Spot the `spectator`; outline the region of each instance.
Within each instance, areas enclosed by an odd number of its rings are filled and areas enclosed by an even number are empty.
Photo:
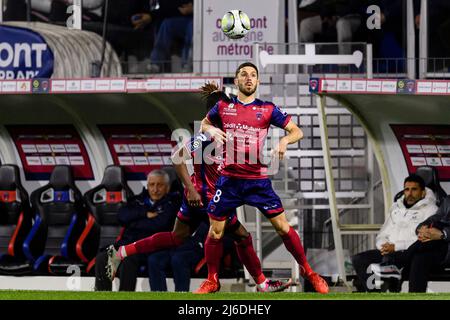
[[[3,16],[4,21],[22,21],[26,20],[26,16],[27,6],[25,0],[7,0],[6,3],[6,9]],[[1,9],[3,10],[3,8],[0,8]]]
[[[204,256],[204,243],[209,226],[203,222],[196,230],[194,234],[184,243],[178,247],[166,250],[159,251],[149,254],[148,259],[149,280],[151,291],[167,291],[166,276],[166,271],[172,271],[175,287],[175,291],[186,292],[190,291],[190,282],[191,274],[195,267]]]
[[[349,54],[351,48],[347,45],[342,44],[345,42],[351,42],[353,38],[353,34],[357,31],[361,24],[361,17],[360,12],[365,6],[361,1],[353,0],[318,0],[314,1],[308,0],[304,0],[298,5],[301,11],[303,2],[308,4],[305,9],[309,6],[311,10],[315,10],[317,14],[304,19],[300,22],[299,41],[303,43],[315,41],[315,36],[320,34],[329,38],[335,28],[336,32],[336,39],[339,44],[339,54]]]
[[[449,16],[450,12],[450,1],[446,0],[435,0],[431,1],[428,1],[428,56],[431,58],[440,58],[442,59],[429,59],[428,67],[431,72],[435,72],[443,70],[448,72],[448,60],[443,58],[447,58],[450,53],[450,46],[448,42],[450,27],[450,20]],[[421,4],[420,0],[414,0],[415,8],[415,14],[416,12],[415,20],[416,28],[420,29],[420,16]]]
[[[191,54],[193,30],[193,0],[182,0],[172,1],[166,0],[161,2],[161,7],[165,7],[166,16],[162,22],[159,28],[151,55],[151,63],[148,67],[148,72],[156,73],[169,70],[168,61],[171,57],[171,53],[175,44],[181,43],[181,60],[183,71],[187,71],[191,70]]]
[[[148,175],[147,186],[140,194],[136,196],[125,206],[119,211],[118,216],[119,221],[124,227],[124,231],[122,237],[114,245],[116,246],[125,245],[159,232],[172,230],[177,212],[180,205],[179,195],[169,193],[170,185],[170,180],[168,174],[161,170],[154,170]],[[118,271],[120,279],[119,291],[134,291],[138,274],[139,267],[146,264],[147,255],[137,255],[125,258]],[[99,291],[112,290],[112,282],[105,276],[107,258],[106,251],[103,250],[97,255],[96,260],[95,272],[96,276],[95,285],[95,289]]]
[[[371,250],[360,253],[352,257],[353,266],[359,279],[359,283],[357,287],[358,291],[368,291],[375,288],[368,284],[370,275],[369,266],[375,269],[376,274],[379,274],[378,269],[385,267],[385,271],[391,270],[390,277],[400,279],[400,273],[395,265],[401,262],[408,261],[410,252],[407,249],[417,241],[416,228],[418,224],[424,221],[437,211],[436,199],[432,190],[425,187],[423,179],[419,176],[413,174],[404,179],[404,187],[403,196],[396,201],[390,209],[390,214],[379,233],[376,240],[376,250]]]
[[[375,72],[383,72],[398,73],[405,72],[405,67],[406,65],[404,60],[405,54],[404,46],[403,45],[405,41],[404,34],[406,27],[403,17],[403,0],[375,0],[369,4],[377,5],[380,9],[380,15],[379,19],[380,25],[380,29],[376,29],[366,30],[367,38],[367,42],[373,44],[373,54],[375,58],[385,58],[377,60],[375,67],[376,68]],[[371,11],[370,13],[366,13],[365,18],[367,19],[374,14]]]

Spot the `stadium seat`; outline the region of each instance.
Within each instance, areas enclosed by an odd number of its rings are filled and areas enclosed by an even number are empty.
[[[443,188],[441,187],[437,169],[432,166],[421,166],[416,169],[416,174],[423,178],[426,187],[427,187],[434,191],[436,198],[436,205],[439,206],[440,204],[447,195]],[[394,202],[398,200],[403,194],[403,190],[396,194],[394,198]]]
[[[172,166],[167,166],[160,169],[164,170],[169,176],[170,180],[170,191],[168,192],[174,193],[178,192],[180,195],[184,193],[184,188],[181,181],[178,176],[174,167]]]
[[[1,250],[0,263],[0,274],[20,274],[29,272],[29,266],[26,262],[23,250],[23,244],[26,237],[32,226],[32,218],[28,194],[22,185],[20,178],[20,173],[17,165],[2,165],[0,168],[0,246]]]
[[[33,226],[25,241],[23,246],[25,255],[30,262],[34,273],[43,274],[52,274],[67,275],[68,266],[75,265],[83,269],[83,264],[76,253],[76,244],[86,224],[86,216],[81,193],[74,183],[71,167],[67,166],[57,165],[53,170],[48,184],[43,186],[31,193],[31,201],[32,207],[36,214]]]
[[[83,262],[88,263],[86,271],[88,274],[94,271],[95,257],[99,248],[103,248],[115,242],[121,234],[121,227],[116,216],[119,210],[134,194],[127,184],[123,168],[119,166],[109,165],[105,170],[103,178],[100,184],[85,193],[84,198],[88,211],[88,219],[87,224],[81,236],[76,245],[77,255]]]

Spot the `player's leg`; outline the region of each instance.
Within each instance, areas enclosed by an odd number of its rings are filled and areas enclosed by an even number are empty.
[[[319,275],[313,271],[308,262],[299,236],[297,232],[292,228],[288,222],[284,213],[284,212],[274,217],[268,218],[276,231],[281,237],[286,248],[292,255],[300,266],[300,272],[302,276],[310,281],[316,291],[320,293],[328,293],[329,289],[327,284],[323,278]]]
[[[131,255],[149,253],[159,250],[172,248],[181,245],[191,235],[191,229],[189,225],[181,220],[177,217],[173,231],[169,232],[163,232],[157,233],[151,236],[137,241],[127,245],[121,246],[116,249],[113,244],[107,248],[108,261],[106,267],[106,272],[108,277],[113,280],[116,272],[122,260]]]
[[[216,292],[220,290],[220,283],[219,278],[220,264],[223,253],[223,237],[226,221],[227,220],[215,220],[210,217],[210,226],[208,234],[206,238],[205,245],[205,258],[208,270],[208,276],[207,278],[194,293],[199,293],[199,294]]]
[[[316,291],[323,293],[328,292],[328,287],[325,281],[317,274],[313,272],[306,258],[304,250],[297,232],[289,225],[285,215],[281,200],[275,192],[269,179],[262,179],[258,180],[247,180],[244,187],[244,199],[245,203],[256,207],[269,219],[276,231],[281,237],[286,248],[293,256],[299,264],[302,276],[308,279],[313,285]]]
[[[234,240],[237,253],[240,260],[246,268],[254,280],[257,286],[257,291],[262,292],[273,292],[282,291],[291,285],[291,279],[286,281],[276,280],[268,280],[263,273],[260,261],[255,251],[252,240],[252,236],[246,229],[237,219],[236,215],[234,214],[233,218],[229,220],[228,224],[226,228],[226,232],[231,234]]]
[[[205,243],[205,258],[208,269],[208,277],[194,293],[200,293],[198,294],[218,292],[220,288],[219,276],[220,264],[223,252],[223,236],[227,219],[230,212],[232,212],[243,203],[236,192],[237,188],[234,179],[230,179],[226,177],[220,177],[216,186],[216,193],[208,205],[207,211],[209,216],[210,226],[208,234]]]

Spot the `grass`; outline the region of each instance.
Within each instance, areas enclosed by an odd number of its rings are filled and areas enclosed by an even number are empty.
[[[327,295],[322,295],[314,293],[295,293],[289,292],[266,294],[268,293],[234,292],[227,292],[208,295],[195,295],[191,293],[167,292],[92,292],[70,291],[37,291],[15,290],[0,290],[0,300],[450,300],[450,293],[434,293],[420,294],[398,293],[331,293]]]

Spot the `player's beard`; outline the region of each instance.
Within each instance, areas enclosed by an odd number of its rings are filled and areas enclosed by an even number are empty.
[[[239,84],[239,91],[244,94],[244,95],[248,97],[249,96],[253,95],[256,91],[257,87],[256,83],[255,86],[251,88],[247,88],[246,84],[245,83],[243,84]]]

